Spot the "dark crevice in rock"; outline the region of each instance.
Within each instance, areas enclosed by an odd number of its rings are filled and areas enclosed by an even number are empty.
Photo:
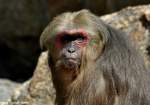
[[[145,14],[141,16],[140,19],[140,20],[142,24],[146,29],[150,29],[150,20],[147,19]]]
[[[141,16],[140,20],[143,26],[150,31],[150,21],[145,14]],[[149,40],[150,42],[150,35],[149,35],[145,38],[146,40],[146,50],[148,55],[150,56],[150,47],[149,42],[150,44]]]
[[[150,57],[150,46],[149,46],[145,49],[149,52],[147,53]]]

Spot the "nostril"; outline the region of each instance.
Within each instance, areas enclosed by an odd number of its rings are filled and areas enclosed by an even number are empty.
[[[75,48],[68,48],[68,52],[70,53],[74,53],[75,52]]]

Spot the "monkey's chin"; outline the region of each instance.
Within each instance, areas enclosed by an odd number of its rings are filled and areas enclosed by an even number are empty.
[[[80,64],[78,60],[72,59],[68,59],[63,62],[66,69],[76,70],[77,69],[80,67]]]

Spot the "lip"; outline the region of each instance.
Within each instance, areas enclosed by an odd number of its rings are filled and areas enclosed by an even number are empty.
[[[65,58],[64,61],[64,66],[66,66],[66,68],[73,69],[79,68],[78,67],[80,63],[79,64],[79,59],[75,58],[70,58],[72,57],[68,58]]]
[[[78,64],[79,63],[79,59],[70,57],[67,58],[67,57],[64,59],[67,64]]]
[[[77,59],[73,58],[67,58],[64,60],[74,63],[78,62],[77,61]]]

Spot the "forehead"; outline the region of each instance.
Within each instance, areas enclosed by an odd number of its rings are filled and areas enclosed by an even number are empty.
[[[53,26],[49,26],[51,27],[51,32],[52,30],[54,35],[55,34],[62,32],[69,32],[77,30],[82,30],[82,32],[85,32],[91,35],[93,35],[93,36],[98,34],[98,30],[96,25],[94,21],[91,18],[91,17],[86,14],[77,14],[79,15],[75,14],[74,14],[69,13],[61,15],[57,17],[56,17],[52,23],[55,23],[55,26],[51,25]]]

